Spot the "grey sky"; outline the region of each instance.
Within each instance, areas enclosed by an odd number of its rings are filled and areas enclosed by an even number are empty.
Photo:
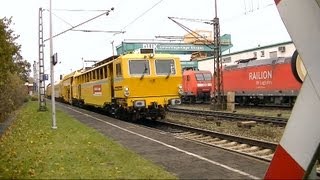
[[[52,0],[53,9],[83,9],[90,10],[115,8],[114,12],[111,12],[109,16],[104,16],[90,22],[83,26],[76,29],[114,30],[123,30],[127,33],[115,35],[108,33],[87,33],[71,31],[64,34],[54,39],[53,44],[54,48],[54,52],[58,52],[59,61],[62,61],[55,68],[57,80],[59,74],[66,74],[82,67],[82,62],[80,58],[96,60],[101,60],[113,54],[112,51],[111,40],[116,47],[123,39],[153,39],[158,35],[186,35],[185,31],[167,18],[168,16],[179,17],[203,19],[212,19],[214,15],[214,0],[183,1],[179,0],[139,0],[135,1],[129,0],[93,0],[89,1],[81,0]],[[265,45],[291,40],[282,22],[275,6],[273,0],[218,0],[218,15],[220,19],[221,35],[226,34],[231,34],[232,42],[234,47],[230,51],[236,51],[255,47],[259,45]],[[12,29],[21,36],[18,41],[22,46],[22,54],[25,59],[32,63],[38,60],[38,13],[39,7],[49,9],[49,0],[34,0],[30,1],[22,0],[12,0],[4,2],[0,7],[0,18],[13,16],[13,22]],[[63,19],[64,21],[53,15],[53,35],[71,27],[65,21],[73,25],[76,25],[101,13],[102,12],[71,12],[54,10],[53,13]],[[200,23],[184,21],[178,21],[191,29],[212,30],[212,26]],[[44,19],[45,39],[49,37],[49,11],[44,11]],[[49,44],[47,41],[45,51],[45,69],[49,75]],[[134,20],[144,12],[156,4],[157,5],[134,22]]]

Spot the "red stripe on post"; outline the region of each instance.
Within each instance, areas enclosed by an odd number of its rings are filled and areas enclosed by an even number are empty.
[[[274,0],[276,5],[278,5],[278,3],[282,0]]]
[[[287,151],[280,146],[282,145],[278,145],[273,158],[265,176],[265,179],[302,179],[305,173],[304,169],[286,152]]]

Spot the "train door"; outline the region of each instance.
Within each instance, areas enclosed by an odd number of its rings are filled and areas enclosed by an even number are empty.
[[[191,81],[190,83],[191,80],[190,75],[186,75],[188,76],[185,76],[185,82],[186,92],[191,92]]]
[[[71,78],[70,86],[69,99],[69,103],[72,104],[72,100],[73,90],[72,86],[73,82],[73,78]]]
[[[78,92],[79,100],[83,99],[81,97],[81,85],[78,85]]]

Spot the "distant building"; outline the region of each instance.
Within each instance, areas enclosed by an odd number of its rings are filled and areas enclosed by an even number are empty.
[[[292,55],[296,49],[292,41],[288,41],[288,42],[279,43],[265,46],[262,46],[254,48],[222,55],[222,61],[224,66],[229,65],[235,64],[238,61],[242,59],[252,59],[256,58],[256,60],[272,58],[277,57],[288,57],[292,56]],[[201,70],[208,70],[212,72],[213,72],[213,57],[209,57],[201,60],[198,60],[198,68]]]
[[[33,83],[30,83],[26,82],[25,84],[26,90],[29,95],[33,95],[34,91]]]

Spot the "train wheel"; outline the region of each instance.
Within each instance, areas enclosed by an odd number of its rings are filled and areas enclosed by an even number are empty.
[[[166,113],[165,109],[161,109],[160,112],[160,119],[165,119]]]

